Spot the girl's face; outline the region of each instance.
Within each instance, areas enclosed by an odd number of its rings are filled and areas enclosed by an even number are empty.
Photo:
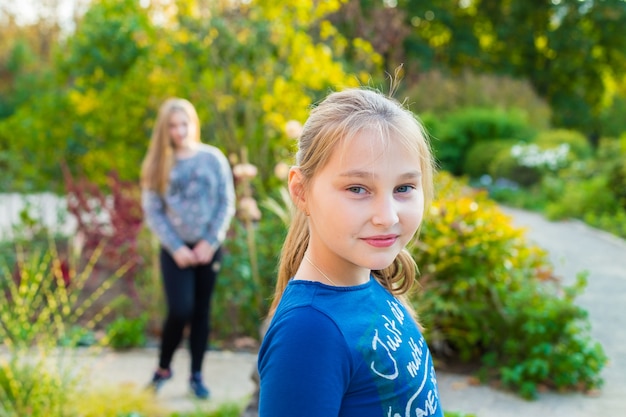
[[[352,139],[339,144],[326,166],[317,172],[305,194],[304,208],[309,214],[310,241],[309,248],[311,255],[326,272],[339,279],[355,283],[367,281],[370,271],[387,268],[415,234],[423,218],[424,206],[424,195],[421,183],[421,167],[419,157],[402,146],[394,139],[385,144],[377,137],[378,133],[364,131]]]
[[[184,111],[177,110],[171,114],[168,123],[168,131],[172,146],[176,149],[184,149],[190,147],[195,127],[187,115]]]

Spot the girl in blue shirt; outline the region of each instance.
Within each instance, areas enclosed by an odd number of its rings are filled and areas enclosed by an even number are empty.
[[[331,94],[312,111],[300,134],[295,166],[290,169],[288,186],[295,210],[281,256],[276,292],[270,315],[272,319],[259,353],[260,393],[259,413],[261,417],[374,417],[443,416],[432,359],[406,295],[414,283],[417,268],[406,247],[415,236],[433,194],[433,161],[424,130],[413,114],[397,102],[377,92],[365,89],[351,89]]]

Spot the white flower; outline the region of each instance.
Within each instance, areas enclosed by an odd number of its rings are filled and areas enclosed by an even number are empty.
[[[295,120],[291,120],[287,122],[285,126],[285,131],[288,138],[294,139],[298,138],[301,134],[303,128],[301,123]]]
[[[247,163],[248,164],[238,164],[233,167],[233,175],[238,179],[250,179],[256,176],[258,171],[257,167],[251,164]]]
[[[288,176],[290,168],[289,165],[284,162],[280,162],[275,165],[274,169],[274,173],[276,177],[282,180],[286,179]]]
[[[562,144],[555,148],[546,149],[542,150],[537,144],[530,144],[528,145],[516,145],[511,148],[510,153],[522,166],[531,167],[544,167],[554,171],[563,166],[566,162],[570,147],[568,144]]]
[[[242,197],[239,202],[239,206],[240,214],[242,219],[247,220],[257,221],[261,219],[261,213],[258,207],[257,203],[255,199],[251,197]]]

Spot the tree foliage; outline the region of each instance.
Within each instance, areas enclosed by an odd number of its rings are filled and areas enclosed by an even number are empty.
[[[404,60],[416,72],[436,68],[442,68],[457,73],[467,69],[483,72],[489,72],[529,80],[540,96],[545,98],[553,108],[553,121],[555,125],[579,129],[591,136],[603,134],[600,113],[612,103],[612,99],[626,83],[623,74],[626,63],[626,3],[622,0],[574,0],[534,1],[518,0],[496,1],[491,0],[425,1],[398,0],[395,7],[404,17],[405,34],[401,51],[396,51],[394,59]],[[353,0],[344,10],[346,17],[355,11],[355,3],[360,5],[359,21],[372,28],[377,24],[376,16],[394,1]],[[367,36],[368,30],[341,25],[347,37]]]
[[[52,44],[60,38],[60,30],[57,24],[52,20],[43,19],[36,24],[19,25],[14,17],[0,9],[0,119],[7,117],[14,113],[17,108],[28,100],[38,89],[43,87],[48,80],[52,50]]]
[[[75,32],[58,48],[54,64],[54,81],[0,123],[0,143],[9,153],[29,155],[28,167],[19,167],[21,180],[13,187],[19,189],[53,188],[60,180],[59,160],[97,182],[104,183],[107,171],[116,170],[123,180],[136,180],[158,106],[168,96],[181,96],[190,99],[199,111],[203,141],[217,145],[229,154],[239,154],[242,147],[248,148],[251,162],[259,166],[262,176],[271,173],[274,164],[290,154],[292,144],[284,132],[284,124],[291,119],[304,121],[308,107],[330,90],[370,82],[370,74],[377,74],[380,60],[367,43],[354,41],[355,63],[350,64],[342,58],[342,52],[350,44],[323,16],[338,8],[341,2],[290,1],[277,4],[261,1],[218,4],[190,1],[142,6],[138,0],[100,0],[94,2],[78,24]],[[9,171],[17,168],[0,157],[0,164]],[[18,144],[10,138],[20,137]]]

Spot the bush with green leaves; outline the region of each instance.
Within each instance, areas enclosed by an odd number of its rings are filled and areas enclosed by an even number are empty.
[[[517,109],[522,113],[530,126],[537,130],[547,129],[550,125],[551,113],[550,107],[535,91],[528,81],[505,76],[500,76],[492,74],[480,74],[465,70],[461,73],[446,73],[440,70],[429,70],[420,72],[418,82],[409,84],[407,93],[411,104],[411,108],[419,114],[427,112],[439,115],[447,114],[467,107],[480,108]]]
[[[491,167],[494,161],[495,157],[503,151],[508,151],[517,142],[512,140],[502,139],[503,140],[483,141],[479,142],[471,146],[464,159],[463,173],[470,178],[478,178],[484,175],[494,175]]]
[[[488,187],[491,198],[502,203],[514,206],[543,212],[549,219],[556,220],[568,218],[577,218],[592,226],[597,227],[621,237],[626,237],[626,153],[626,134],[621,138],[602,138],[599,142],[597,149],[592,149],[587,139],[576,132],[561,129],[542,131],[534,138],[532,143],[526,144],[522,147],[518,144],[512,145],[519,148],[515,151],[502,149],[491,162],[491,175],[495,177],[504,177],[516,181],[518,187]],[[568,152],[558,152],[565,148]]]
[[[243,335],[257,337],[262,322],[266,315],[273,295],[280,252],[287,229],[282,220],[267,209],[262,209],[263,216],[261,221],[255,225],[254,237],[256,245],[260,282],[254,280],[253,276],[246,230],[238,220],[234,220],[231,229],[230,236],[225,240],[223,265],[218,278],[213,305],[213,317],[220,317],[220,320],[213,320],[212,328],[218,338],[225,339]]]
[[[168,417],[238,417],[241,415],[243,408],[240,404],[229,402],[228,403],[220,404],[215,410],[209,411],[178,412],[173,413]]]
[[[626,139],[602,139],[593,159],[578,160],[565,169],[558,172],[558,175],[544,177],[540,187],[536,192],[542,195],[546,200],[545,213],[550,219],[578,218],[593,226],[601,228],[619,236],[626,237],[626,227],[623,221],[626,215]]]
[[[424,122],[433,138],[432,143],[435,155],[442,168],[456,175],[464,174],[463,169],[467,155],[472,146],[479,142],[509,139],[524,143],[530,140],[534,134],[533,130],[527,123],[521,111],[511,110],[507,111],[489,108],[465,108],[440,117],[429,115],[423,115]]]
[[[138,347],[142,347],[146,344],[147,338],[146,339],[148,317],[147,314],[143,314],[135,318],[124,317],[120,316],[106,326],[106,335],[103,341],[104,344],[114,349],[126,349]]]
[[[72,417],[76,415],[72,401],[79,379],[65,347],[75,347],[88,335],[109,311],[108,307],[94,308],[96,303],[124,273],[127,267],[123,266],[106,278],[95,291],[86,291],[86,284],[92,277],[100,250],[96,250],[89,259],[80,261],[73,259],[67,251],[59,252],[55,241],[50,241],[47,247],[37,244],[28,249],[12,243],[4,243],[7,250],[0,255],[0,341],[7,350],[6,360],[0,361],[0,416]]]
[[[41,417],[73,417],[77,415],[72,406],[73,394],[78,384],[78,379],[67,370],[52,366],[45,358],[38,357],[27,360],[23,357],[11,356],[9,360],[0,362],[0,417],[22,417],[26,416]]]
[[[619,209],[618,201],[608,188],[608,177],[604,174],[599,173],[594,176],[586,178],[581,178],[577,181],[572,181],[562,177],[549,180],[543,181],[541,191],[550,197],[545,210],[546,216],[550,219],[554,219],[576,218],[583,219],[586,215],[615,212]]]
[[[99,383],[95,385],[91,384],[85,385],[75,391],[72,404],[76,411],[72,417],[76,416],[85,417],[166,417],[172,415],[170,411],[160,403],[159,398],[154,396],[154,393],[132,384],[112,385],[105,385]]]
[[[487,167],[489,175],[497,180],[500,179],[505,179],[523,187],[529,187],[540,182],[542,178],[542,167],[532,162],[525,161],[525,159],[529,159],[542,152],[532,144],[523,144],[510,141],[506,141],[506,146],[502,146],[492,157],[491,161]]]
[[[426,336],[435,353],[444,359],[446,351],[459,360],[482,363],[482,375],[489,379],[495,379],[526,397],[534,397],[540,385],[560,390],[590,389],[601,385],[600,372],[607,360],[601,346],[590,338],[586,312],[575,304],[576,297],[585,289],[585,274],[579,274],[575,285],[565,287],[554,274],[546,252],[525,239],[523,230],[513,227],[509,218],[482,192],[478,192],[444,174],[439,174],[437,198],[423,227],[420,242],[413,252],[421,271],[422,290],[413,298],[427,330]]]
[[[56,244],[51,242],[48,248],[33,247],[30,251],[21,247],[15,247],[14,251],[0,256],[0,341],[12,349],[18,350],[34,346],[45,347],[63,344],[74,344],[67,337],[75,337],[77,342],[84,335],[74,329],[78,326],[92,330],[110,310],[105,306],[94,311],[93,307],[98,299],[109,290],[116,280],[124,274],[126,267],[122,266],[109,277],[94,291],[87,294],[83,291],[88,281],[92,276],[100,252],[98,248],[81,268],[77,271],[77,261],[58,253]],[[14,258],[15,264],[10,263]]]
[[[601,141],[598,153],[598,158],[607,170],[608,180],[608,188],[615,196],[621,208],[626,212],[626,133],[624,133],[620,139],[608,140]]]
[[[589,140],[581,133],[577,131],[564,129],[551,129],[541,131],[534,137],[533,142],[538,145],[541,149],[548,149],[557,147],[561,145],[566,145],[569,151],[567,157],[567,165],[582,159],[587,159],[592,157],[594,152]]]

